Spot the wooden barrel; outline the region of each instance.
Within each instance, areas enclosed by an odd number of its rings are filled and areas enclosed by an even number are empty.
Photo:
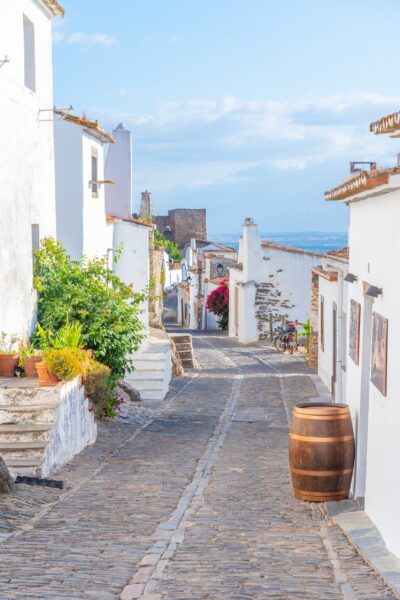
[[[291,431],[289,435],[289,457],[295,498],[308,501],[329,501],[340,500],[348,498],[349,491],[352,477],[355,451],[353,429],[348,405],[329,403],[303,403],[295,406],[293,410]]]

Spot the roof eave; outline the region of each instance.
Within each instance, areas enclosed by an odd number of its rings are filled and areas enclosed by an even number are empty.
[[[41,0],[42,2],[50,12],[53,16],[57,16],[64,17],[65,13],[65,9],[61,6],[57,0]]]

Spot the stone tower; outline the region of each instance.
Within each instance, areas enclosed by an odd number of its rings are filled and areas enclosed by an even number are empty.
[[[141,217],[145,219],[149,219],[152,217],[153,209],[152,205],[151,192],[147,191],[141,193],[141,197],[140,216]]]

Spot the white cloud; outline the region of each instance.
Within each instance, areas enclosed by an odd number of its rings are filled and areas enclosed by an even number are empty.
[[[385,136],[375,136],[369,132],[369,122],[397,109],[400,104],[400,96],[386,96],[368,93],[318,98],[301,98],[294,102],[271,100],[244,100],[238,97],[228,96],[218,99],[197,99],[187,102],[171,102],[162,104],[152,114],[120,113],[104,116],[110,126],[122,120],[131,126],[136,146],[136,164],[143,182],[148,178],[159,189],[197,188],[245,181],[255,171],[303,171],[312,166],[323,169],[323,163],[343,164],[343,178],[347,173],[347,164],[352,160],[377,160],[380,165],[394,164],[396,149],[393,141]]]
[[[78,45],[82,45],[86,47],[91,47],[100,46],[106,48],[108,48],[115,44],[117,40],[114,36],[108,34],[100,33],[88,34],[81,32],[75,32],[70,34],[66,34],[56,29],[53,33],[53,43],[64,43]]]

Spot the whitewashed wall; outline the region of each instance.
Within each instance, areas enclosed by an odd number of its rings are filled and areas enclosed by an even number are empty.
[[[112,247],[115,249],[122,249],[121,255],[118,261],[114,266],[114,271],[124,283],[132,284],[135,291],[140,292],[144,291],[149,282],[150,275],[149,264],[149,228],[132,222],[119,221],[111,225],[112,235]],[[140,317],[147,330],[149,321],[148,312],[148,303],[146,299],[141,308]]]
[[[125,125],[121,123],[113,130],[112,134],[115,140],[115,144],[111,144],[108,148],[105,167],[105,179],[115,181],[114,185],[107,185],[105,190],[106,204],[106,212],[113,215],[124,218],[129,218],[132,214],[132,196],[133,192],[132,181],[132,147],[131,134]]]
[[[318,357],[318,374],[330,392],[333,393],[332,380],[334,373],[334,348],[333,315],[334,305],[336,305],[336,338],[337,342],[336,353],[336,381],[334,393],[335,401],[341,403],[346,403],[346,372],[348,360],[348,323],[347,302],[349,284],[343,280],[348,271],[347,263],[327,258],[323,260],[322,266],[325,270],[337,272],[337,281],[331,281],[319,276],[319,321],[318,328],[319,334]],[[324,343],[323,348],[321,341],[321,295],[324,299]]]
[[[5,331],[25,337],[31,328],[34,315],[34,295],[32,291],[32,224],[39,226],[39,237],[55,236],[55,207],[52,112],[38,112],[53,107],[51,15],[37,3],[30,0],[14,0],[2,6],[0,22],[0,60],[7,55],[11,61],[0,68],[0,207],[0,331]],[[24,85],[24,60],[23,13],[34,24],[36,47],[36,91],[32,91]]]
[[[101,257],[107,253],[108,245],[105,204],[105,185],[98,185],[97,197],[93,197],[90,183],[92,176],[92,148],[98,153],[98,180],[104,180],[104,144],[86,131],[81,126],[63,119],[55,115],[55,155],[56,177],[57,225],[57,237],[72,257],[78,260],[84,255],[90,258]]]
[[[304,324],[310,316],[310,302],[311,268],[321,263],[322,255],[315,255],[299,252],[292,252],[263,246],[264,255],[266,259],[264,281],[271,283],[275,286],[273,290],[280,292],[279,301],[276,307],[280,314],[287,315],[288,320],[297,320]]]
[[[349,357],[347,364],[347,399],[350,404],[358,436],[358,462],[356,476],[356,495],[362,494],[363,477],[366,466],[365,497],[366,511],[380,530],[390,550],[400,557],[400,513],[398,509],[400,494],[400,472],[398,466],[400,451],[399,425],[400,421],[400,371],[399,367],[400,345],[400,313],[399,309],[400,283],[396,270],[400,257],[400,241],[398,230],[400,219],[400,190],[389,194],[364,200],[350,205],[350,258],[349,271],[358,276],[358,281],[349,286],[349,303],[351,298],[361,303],[361,332],[360,365],[356,366]],[[368,320],[368,308],[389,319],[388,345],[387,396],[383,396],[370,381],[370,357],[367,346],[372,332]],[[383,295],[374,300],[372,307],[363,296],[363,282],[383,288]],[[392,183],[400,179],[397,175],[391,178]],[[366,465],[362,465],[362,455],[366,456]]]
[[[72,258],[79,260],[83,253],[84,237],[83,206],[84,202],[83,179],[83,157],[82,128],[54,114],[55,175],[56,187],[56,213],[57,237]]]

